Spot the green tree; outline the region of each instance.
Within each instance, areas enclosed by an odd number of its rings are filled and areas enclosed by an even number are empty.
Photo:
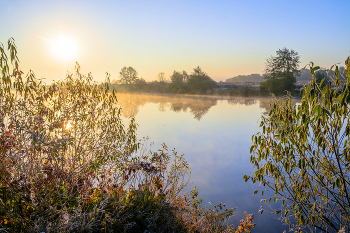
[[[135,84],[137,82],[138,78],[138,74],[136,70],[132,67],[123,67],[119,73],[119,82],[123,84]]]
[[[170,78],[172,83],[177,84],[182,84],[184,80],[183,81],[183,77],[182,74],[178,71],[174,71]]]
[[[293,92],[294,88],[295,90],[296,76],[300,75],[299,65],[300,61],[299,62],[300,57],[296,51],[292,50],[288,50],[287,48],[283,48],[278,50],[275,57],[272,56],[266,60],[265,74],[264,77],[266,81],[261,83],[261,87],[262,91],[271,92],[278,95],[285,93],[285,91]]]
[[[313,232],[317,231],[328,232],[350,232],[350,137],[350,111],[349,107],[350,101],[350,68],[349,57],[345,63],[347,67],[346,74],[347,79],[342,79],[337,65],[334,70],[336,87],[332,88],[331,82],[322,89],[316,82],[315,71],[320,68],[311,65],[310,70],[314,80],[303,91],[301,105],[292,105],[290,100],[276,100],[268,116],[262,116],[261,125],[262,131],[252,137],[253,142],[250,159],[256,170],[252,176],[244,175],[245,181],[251,179],[254,183],[258,182],[270,190],[274,190],[274,198],[269,198],[269,201],[282,201],[281,209],[277,210],[281,217],[296,230],[303,229]]]
[[[170,78],[171,79],[171,83],[169,85],[169,89],[174,93],[185,93],[186,91],[186,86],[184,82],[184,77],[182,73],[178,71],[174,71]]]
[[[194,67],[193,73],[188,77],[187,82],[187,83],[189,90],[197,92],[204,92],[206,91],[214,88],[218,86],[217,85],[216,82],[209,77],[207,73],[205,73],[199,66],[195,68]]]

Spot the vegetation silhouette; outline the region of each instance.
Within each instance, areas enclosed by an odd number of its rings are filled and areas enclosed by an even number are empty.
[[[148,83],[143,79],[138,77],[138,75],[135,69],[131,67],[123,67],[120,73],[120,80],[113,80],[111,87],[115,89],[119,92],[144,92],[148,93],[152,92],[161,93],[169,93],[182,94],[186,93],[193,94],[203,94],[217,87],[216,82],[209,77],[207,73],[206,73],[199,67],[194,68],[192,73],[189,76],[186,71],[174,71],[170,78],[170,82],[166,82],[164,75],[162,72],[158,74],[156,80]]]
[[[271,56],[268,60],[267,58],[264,79],[265,77],[266,81],[261,83],[260,86],[261,91],[271,93],[278,95],[286,94],[286,91],[293,93],[295,89],[296,77],[300,75],[299,65],[300,61],[299,62],[300,57],[296,51],[292,50],[288,50],[287,48],[283,48],[278,50],[275,57]]]

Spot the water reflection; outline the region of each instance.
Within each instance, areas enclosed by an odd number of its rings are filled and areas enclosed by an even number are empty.
[[[213,106],[217,105],[217,101],[226,99],[229,105],[243,105],[248,106],[253,105],[259,103],[259,107],[263,109],[263,113],[266,114],[270,111],[271,107],[271,102],[275,100],[272,98],[236,98],[228,97],[228,98],[208,96],[201,96],[179,95],[156,95],[146,94],[142,95],[136,94],[118,94],[118,102],[122,109],[122,115],[127,118],[131,117],[135,117],[139,111],[140,107],[142,107],[147,103],[152,103],[157,104],[158,110],[162,112],[166,111],[168,109],[175,112],[189,112],[193,117],[199,121]]]
[[[253,105],[259,103],[259,108],[263,110],[262,114],[267,116],[272,108],[272,106],[276,99],[274,98],[244,98],[242,99],[229,99],[227,100],[228,104],[233,105],[243,105],[248,106]],[[295,98],[292,98],[291,101],[292,106],[296,104],[299,100]],[[282,97],[280,100],[285,100],[287,99]]]
[[[237,105],[237,104],[241,105],[245,105],[247,106],[252,105],[257,103],[256,99],[230,99],[226,101],[231,105]]]
[[[274,98],[262,98],[260,99],[259,100],[259,108],[263,110],[262,114],[267,116],[272,108],[273,104],[274,103],[276,99]],[[297,104],[301,100],[298,98],[291,98],[291,105],[293,106]],[[288,99],[285,97],[283,97],[278,100],[282,101],[286,101]]]
[[[204,201],[207,205],[210,201],[214,205],[221,202],[225,203],[227,208],[237,207],[235,214],[237,220],[243,215],[244,211],[255,214],[256,232],[263,232],[280,233],[288,229],[278,220],[274,219],[274,215],[265,211],[263,215],[259,214],[260,205],[267,209],[260,200],[274,194],[270,192],[266,192],[264,197],[253,195],[254,190],[262,188],[256,184],[244,183],[243,175],[251,175],[255,172],[250,162],[251,136],[259,131],[259,126],[261,114],[266,114],[271,110],[270,103],[275,100],[271,98],[213,97],[203,96],[169,95],[158,96],[154,95],[142,95],[118,94],[119,103],[122,108],[123,117],[135,117],[138,124],[137,134],[139,138],[148,136],[154,144],[154,149],[158,149],[164,141],[170,150],[175,148],[180,153],[184,152],[191,171],[191,180],[198,189],[200,197],[205,197]]]
[[[154,103],[158,105],[158,111],[164,112],[168,107],[171,111],[178,112],[185,112],[189,111],[191,115],[193,115],[195,119],[200,120],[209,110],[209,109],[217,104],[217,98],[206,97],[184,96],[177,96],[165,95],[161,96],[151,95],[120,94],[118,94],[118,102],[122,109],[122,115],[125,117],[135,117],[139,110],[139,108],[143,106],[147,103]]]

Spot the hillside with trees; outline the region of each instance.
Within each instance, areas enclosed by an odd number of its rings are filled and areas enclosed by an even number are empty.
[[[264,81],[263,75],[262,77],[260,74],[251,74],[249,75],[240,75],[227,79],[226,82],[260,82]]]

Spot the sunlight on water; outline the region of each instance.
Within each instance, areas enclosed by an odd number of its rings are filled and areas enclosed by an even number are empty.
[[[72,124],[71,121],[68,121],[66,125],[65,124],[65,129],[68,130],[70,130],[72,128]]]

